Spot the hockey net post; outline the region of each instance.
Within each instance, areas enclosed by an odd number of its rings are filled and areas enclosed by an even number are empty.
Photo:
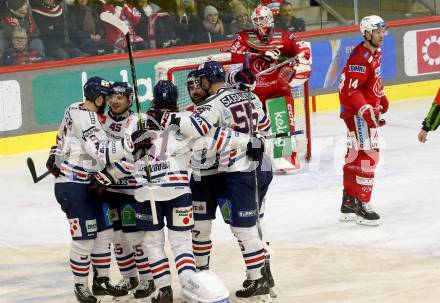
[[[192,105],[191,99],[187,90],[186,81],[188,73],[196,68],[201,64],[208,61],[214,60],[222,63],[227,73],[235,69],[241,69],[243,64],[231,63],[231,53],[221,53],[211,55],[179,59],[172,59],[159,62],[155,66],[155,82],[162,80],[171,80],[178,88],[179,96],[178,105],[179,111],[184,111],[189,109]],[[292,88],[292,94],[294,101],[294,121],[296,130],[303,130],[304,134],[293,137],[299,155],[303,156],[306,161],[310,161],[311,157],[311,135],[310,118],[309,93],[308,80],[303,85]]]

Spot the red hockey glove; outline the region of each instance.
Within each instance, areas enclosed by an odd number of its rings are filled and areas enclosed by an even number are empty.
[[[270,62],[277,60],[278,60],[279,57],[281,53],[281,51],[277,49],[273,50],[268,50],[264,51],[263,56],[264,59]]]
[[[139,150],[148,150],[153,146],[152,141],[149,135],[147,130],[136,130],[136,131],[132,133],[131,137],[133,144],[133,154],[137,152]]]
[[[367,124],[369,128],[375,128],[378,126],[376,118],[374,109],[373,108],[370,104],[365,104],[360,109],[359,108],[358,115],[364,119]]]
[[[52,146],[50,152],[49,151],[49,156],[46,163],[46,167],[49,172],[56,177],[58,177],[60,173],[60,169],[57,165],[57,158],[59,155],[59,151],[56,145],[54,146]]]

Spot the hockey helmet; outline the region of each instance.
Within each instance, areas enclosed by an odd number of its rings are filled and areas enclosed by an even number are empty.
[[[366,31],[370,33],[370,34],[376,29],[382,29],[386,30],[386,24],[384,20],[379,16],[375,15],[371,15],[363,18],[360,23],[360,31],[364,36]]]
[[[184,283],[183,283],[181,295],[181,301],[184,303],[229,303],[229,292],[222,281],[220,279],[214,272],[208,270],[204,270],[194,274]]]
[[[211,83],[224,82],[225,80],[226,75],[225,70],[223,66],[220,62],[216,61],[208,61],[204,63],[203,63],[198,67],[198,71],[200,78],[200,79],[205,78]]]
[[[200,74],[199,70],[193,70],[189,72],[187,76],[187,82],[186,80],[187,86],[187,88],[190,84],[194,84],[196,86],[200,86],[201,79],[200,78]]]
[[[251,17],[254,28],[259,34],[260,36],[264,36],[271,32],[271,31],[274,27],[274,22],[273,15],[271,9],[266,6],[260,4],[260,5],[257,6],[253,12]]]
[[[154,87],[153,92],[153,98],[152,105],[154,109],[168,109],[173,111],[177,111],[178,87],[169,80],[159,80]]]
[[[94,76],[96,77],[92,77],[87,80],[83,87],[84,96],[86,99],[94,102],[101,95],[105,97],[110,95],[112,94],[112,90],[111,83],[108,81],[100,77]]]
[[[116,94],[125,96],[129,102],[130,106],[131,105],[134,97],[134,93],[133,89],[129,84],[128,82],[114,82],[112,85],[113,94]]]

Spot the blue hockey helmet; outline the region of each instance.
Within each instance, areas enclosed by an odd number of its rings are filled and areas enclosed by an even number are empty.
[[[207,80],[211,83],[224,82],[225,80],[226,75],[225,70],[222,64],[217,61],[209,61],[204,63],[203,63],[198,67],[200,78],[207,78]]]
[[[193,84],[197,86],[200,86],[201,82],[200,75],[200,71],[198,70],[193,70],[189,72],[187,76],[187,82],[186,80],[187,86],[187,87],[191,84]]]
[[[128,82],[114,82],[112,85],[112,90],[113,90],[112,94],[117,94],[125,96],[131,105],[134,97],[134,91],[132,87],[130,86]]]
[[[173,111],[177,111],[177,107],[178,91],[177,86],[173,84],[171,80],[159,80],[154,87],[153,94],[153,98],[152,105],[154,109],[168,109]]]
[[[101,95],[105,97],[111,95],[112,93],[112,86],[110,82],[100,77],[95,76],[90,78],[89,78],[84,85],[83,89],[84,95],[85,98],[93,102]]]

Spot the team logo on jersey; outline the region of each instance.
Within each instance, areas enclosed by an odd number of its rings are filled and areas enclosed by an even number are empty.
[[[207,213],[207,209],[206,202],[202,201],[193,201],[193,210],[195,214],[205,214]]]
[[[82,233],[81,228],[79,221],[79,218],[72,218],[74,219],[69,219],[70,228],[70,232],[72,237],[82,237]]]
[[[260,72],[267,69],[271,68],[271,67],[276,65],[276,63],[274,62],[267,62],[269,61],[262,59],[264,58],[258,58],[253,62],[253,66],[256,73]],[[273,74],[272,73],[276,72],[276,69],[271,72],[269,72],[265,75]]]
[[[384,94],[383,90],[383,86],[381,82],[381,77],[377,77],[379,78],[376,78],[375,85],[374,83],[373,90],[374,94],[378,97],[382,97]]]
[[[177,227],[190,226],[194,224],[193,211],[192,205],[187,207],[181,207],[173,208],[173,225]]]
[[[349,65],[348,70],[350,71],[348,72],[360,73],[364,73],[366,72],[366,68],[365,66],[357,65]]]

